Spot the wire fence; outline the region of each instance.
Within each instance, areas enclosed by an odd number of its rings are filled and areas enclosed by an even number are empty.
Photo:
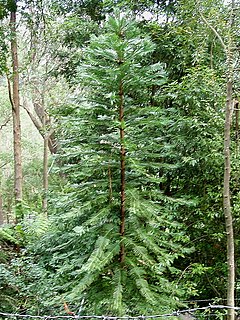
[[[94,315],[55,315],[34,315],[28,314],[10,313],[0,312],[0,319],[22,319],[41,319],[45,320],[50,319],[70,319],[81,319],[92,320],[96,319],[103,320],[137,320],[160,319],[165,319],[173,317],[184,320],[203,319],[220,319],[218,320],[226,319],[227,311],[229,309],[235,309],[236,319],[240,319],[238,316],[238,310],[240,314],[240,307],[233,307],[221,305],[213,305],[209,304],[208,306],[182,310],[175,311],[171,313],[152,315],[127,316],[116,316],[100,315],[102,316]]]

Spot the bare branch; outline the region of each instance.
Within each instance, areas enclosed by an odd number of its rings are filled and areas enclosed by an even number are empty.
[[[0,166],[0,169],[4,168],[8,163],[8,162],[4,163]]]
[[[7,77],[8,91],[9,99],[13,110],[15,110],[15,106],[13,101],[11,87],[10,79],[9,79],[8,75],[5,76]]]
[[[22,106],[26,111],[31,119],[33,123],[39,132],[42,136],[44,139],[43,129],[42,125],[34,115],[26,106],[27,105],[22,105]]]
[[[4,129],[2,128],[8,125],[7,124],[10,122],[11,119],[11,116],[9,116],[4,122],[1,126],[0,124],[0,130]]]
[[[226,54],[228,53],[227,47],[224,42],[223,39],[216,29],[212,26],[206,18],[205,18],[200,9],[199,2],[198,0],[195,1],[197,8],[197,9],[201,17],[201,18],[206,25],[210,28],[219,40]]]

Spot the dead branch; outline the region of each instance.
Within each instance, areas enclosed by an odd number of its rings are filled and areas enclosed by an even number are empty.
[[[7,127],[7,125],[10,121],[11,120],[11,116],[9,116],[4,122],[1,126],[0,124],[0,130],[2,130],[6,125]]]

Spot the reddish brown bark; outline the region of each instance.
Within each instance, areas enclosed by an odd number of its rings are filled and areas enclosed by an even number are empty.
[[[125,247],[123,242],[123,238],[125,233],[125,197],[126,199],[125,190],[125,164],[126,152],[124,144],[124,133],[125,135],[124,128],[124,101],[123,84],[121,80],[119,88],[119,97],[120,101],[119,108],[120,133],[120,154],[121,182],[121,189],[120,194],[121,198],[120,211],[120,235],[122,239],[121,238],[120,253],[120,258],[119,256],[120,263],[124,263],[125,257]]]

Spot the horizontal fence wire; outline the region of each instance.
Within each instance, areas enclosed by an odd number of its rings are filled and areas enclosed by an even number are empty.
[[[113,320],[142,320],[172,317],[176,317],[186,315],[186,314],[194,316],[197,311],[218,310],[223,310],[232,309],[236,311],[240,310],[240,307],[235,307],[220,305],[211,305],[211,304],[205,307],[198,307],[190,309],[180,310],[165,314],[150,315],[128,316],[109,316],[101,315],[103,316],[93,315],[68,315],[64,316],[56,315],[58,316],[48,315],[34,315],[26,314],[10,313],[0,312],[0,317],[9,318],[19,318],[40,319],[45,319],[43,320],[52,319],[90,319]],[[211,314],[208,314],[209,317]]]

